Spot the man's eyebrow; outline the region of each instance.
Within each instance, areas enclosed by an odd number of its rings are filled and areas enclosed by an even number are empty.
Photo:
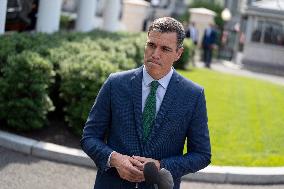
[[[166,50],[173,51],[173,48],[170,47],[166,45],[164,45],[160,47]],[[146,44],[149,44],[156,45],[155,42],[150,41],[146,41]]]
[[[154,44],[154,42],[148,41],[146,41],[147,44],[151,43]]]
[[[168,50],[174,50],[170,47],[165,45],[163,46],[161,47]]]

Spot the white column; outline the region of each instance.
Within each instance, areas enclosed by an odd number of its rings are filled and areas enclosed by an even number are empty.
[[[96,0],[80,0],[79,3],[78,12],[77,16],[78,15],[76,22],[76,31],[86,32],[92,30],[94,27],[94,21],[96,6]]]
[[[248,18],[246,26],[247,28],[246,30],[245,43],[250,43],[251,41],[251,36],[254,28],[252,28],[256,25],[252,22],[254,22],[254,20],[250,14],[248,17]]]
[[[40,32],[51,33],[55,32],[59,30],[60,19],[60,15],[61,11],[62,0],[40,0],[39,5],[37,22],[36,29],[36,31]]]
[[[7,0],[0,0],[0,35],[3,34],[4,34],[5,30],[6,17],[7,11]]]
[[[106,0],[106,3],[104,8],[103,23],[103,29],[107,31],[117,31],[119,28],[119,15],[121,7],[120,0]]]

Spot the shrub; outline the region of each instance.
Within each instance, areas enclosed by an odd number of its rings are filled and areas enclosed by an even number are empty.
[[[109,38],[100,38],[98,39],[91,36],[87,36],[79,41],[71,41],[63,42],[60,47],[51,49],[49,51],[49,58],[58,69],[57,70],[60,82],[59,87],[60,97],[63,99],[65,106],[64,105],[65,119],[77,134],[81,134],[84,123],[85,122],[92,104],[101,86],[110,73],[120,70],[134,69],[137,65],[135,62],[134,57],[136,57],[136,49],[133,44],[131,39],[125,38],[123,43],[121,40],[113,41]]]
[[[145,41],[145,33],[135,33],[119,32],[113,33],[98,30],[88,33],[64,32],[56,33],[52,35],[37,33],[32,34],[28,33],[17,33],[10,35],[0,36],[0,106],[1,110],[0,115],[0,121],[4,119],[9,121],[7,123],[9,127],[20,127],[22,125],[20,129],[38,128],[45,119],[46,114],[51,108],[53,103],[56,108],[56,115],[62,116],[64,108],[64,116],[68,123],[77,133],[81,133],[82,127],[86,119],[91,106],[101,86],[110,73],[120,70],[125,70],[134,68],[142,65]],[[47,64],[53,69],[51,78],[56,79],[50,86],[48,81],[44,88],[37,83],[38,77],[47,78],[50,71],[45,68]],[[43,100],[39,102],[40,97],[36,98],[34,102],[29,98],[33,88],[38,89]],[[17,119],[12,119],[16,107],[24,109],[31,109],[18,115]],[[39,114],[28,115],[33,111],[37,111]],[[24,81],[28,81],[31,77],[33,82],[23,83]],[[26,94],[27,98],[17,95],[19,94]],[[16,84],[22,87],[13,88],[12,86]],[[38,105],[38,109],[34,110],[34,104]],[[40,69],[45,73],[39,76]],[[28,69],[35,69],[31,73]],[[8,85],[8,83],[13,83],[13,85]],[[40,61],[43,67],[40,67]],[[32,116],[38,116],[37,119]],[[33,120],[38,123],[32,123]],[[56,73],[55,77],[52,76]]]
[[[66,15],[61,15],[60,18],[60,30],[69,30],[73,28],[74,28],[75,21],[73,17],[72,19],[72,16]]]
[[[7,62],[2,69],[3,77],[0,82],[1,88],[1,92],[0,107],[1,111],[0,115],[0,119],[4,119],[7,123],[7,127],[12,127],[18,130],[25,130],[39,128],[43,127],[44,123],[46,120],[46,114],[53,109],[52,103],[47,94],[48,87],[52,81],[54,74],[52,70],[52,65],[46,60],[41,57],[36,53],[28,52],[25,51],[18,55],[13,55],[8,57]]]
[[[135,59],[134,58],[136,54],[136,50],[133,44],[129,41],[128,40],[128,44],[124,39],[124,41],[114,42],[109,39],[100,39],[96,41],[95,41],[101,48],[101,52],[97,53],[101,55],[103,54],[108,61],[113,64],[118,66],[119,69],[124,70],[132,69],[136,67]],[[91,52],[90,51],[90,55],[95,53]]]
[[[15,43],[12,42],[13,38],[9,36],[5,37],[0,37],[0,79],[3,74],[1,70],[7,61],[7,59],[8,55],[15,54],[16,54]]]
[[[57,47],[63,40],[64,42],[64,38],[61,38],[61,34],[47,35],[48,34],[37,33],[33,34],[25,33],[15,33],[13,34],[0,36],[0,70],[7,62],[8,56],[13,56],[17,54],[19,54],[24,51],[32,51],[37,53],[41,55],[42,56],[47,56],[48,54],[48,50],[53,47]]]
[[[86,56],[81,56],[73,57],[69,59],[62,62],[60,69],[60,75],[62,80],[60,88],[60,95],[63,100],[67,102],[64,110],[66,113],[65,119],[69,124],[70,127],[74,130],[76,134],[81,134],[85,122],[92,105],[97,95],[99,90],[109,74],[118,70],[117,66],[110,63],[109,60],[103,56],[92,56],[94,57]]]
[[[139,35],[138,33],[136,37],[135,35],[134,41],[134,45],[136,49],[136,54],[134,58],[135,61],[137,65],[136,66],[138,67],[142,65],[143,63],[144,56],[144,52],[146,41],[147,36],[146,33],[139,33]]]
[[[195,48],[192,41],[189,39],[185,39],[184,42],[184,50],[180,58],[177,62],[174,63],[174,67],[177,69],[187,69],[189,61],[191,58],[191,53],[194,49]]]

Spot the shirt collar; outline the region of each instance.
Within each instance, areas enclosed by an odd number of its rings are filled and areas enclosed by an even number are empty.
[[[169,83],[173,73],[173,68],[171,68],[171,69],[165,76],[158,80],[159,84],[165,89],[166,89]],[[143,81],[146,86],[150,86],[150,84],[154,79],[150,76],[146,70],[145,66],[143,66]]]

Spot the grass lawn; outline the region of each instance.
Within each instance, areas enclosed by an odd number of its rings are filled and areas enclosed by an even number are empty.
[[[195,69],[192,71],[178,71],[184,76],[202,85],[205,89],[209,121],[209,125],[212,148],[212,164],[215,165],[254,166],[284,166],[284,86],[282,86],[259,80],[236,76],[205,69]]]

